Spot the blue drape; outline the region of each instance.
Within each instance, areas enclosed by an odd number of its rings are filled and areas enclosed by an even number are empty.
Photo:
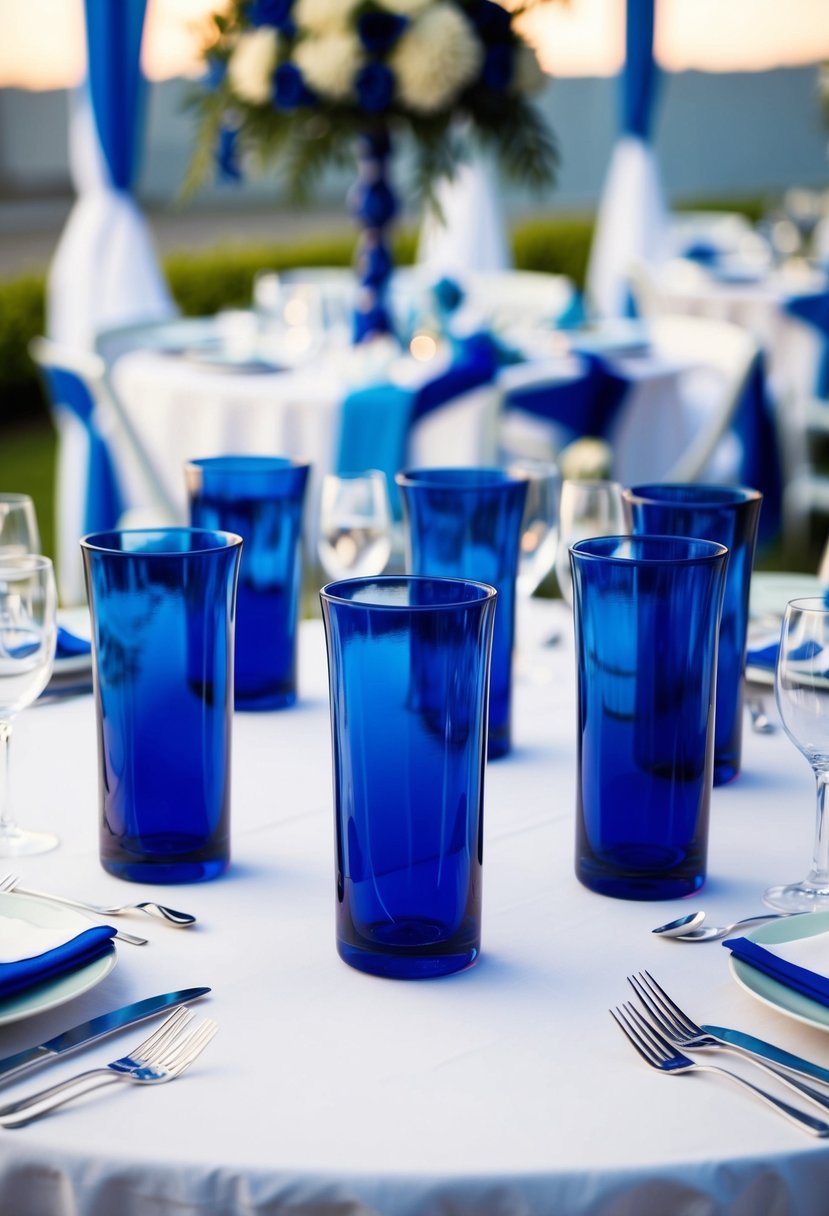
[[[130,187],[136,170],[144,93],[144,83],[140,68],[140,51],[146,4],[146,0],[85,0],[89,87],[93,112],[102,150],[113,184],[117,189],[126,190]]]
[[[658,71],[653,55],[653,41],[655,14],[655,0],[627,0],[626,15],[626,60],[622,78],[622,133],[647,140],[650,134],[658,77]]]

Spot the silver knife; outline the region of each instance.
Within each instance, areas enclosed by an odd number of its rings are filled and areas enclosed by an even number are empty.
[[[724,1043],[740,1048],[748,1053],[783,1067],[798,1074],[829,1084],[829,1070],[807,1060],[783,1050],[765,1041],[739,1031],[710,1025],[701,1025],[703,1032]]]
[[[188,1003],[211,992],[210,987],[197,987],[163,994],[132,1003],[114,1011],[97,1016],[66,1031],[38,1046],[32,1047],[0,1060],[0,1086],[28,1069],[95,1041],[122,1028],[132,1025],[172,1006]]]

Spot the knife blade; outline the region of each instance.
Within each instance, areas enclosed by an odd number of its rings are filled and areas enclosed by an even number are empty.
[[[210,987],[196,987],[153,996],[98,1016],[65,1031],[42,1044],[19,1052],[0,1060],[0,1086],[33,1067],[93,1042],[120,1029],[142,1021],[172,1006],[189,1003],[211,992]]]
[[[801,1075],[829,1084],[829,1069],[790,1053],[772,1044],[745,1033],[731,1029],[709,1025],[701,1025],[702,1031],[724,1043],[740,1048],[750,1054],[776,1064]]]

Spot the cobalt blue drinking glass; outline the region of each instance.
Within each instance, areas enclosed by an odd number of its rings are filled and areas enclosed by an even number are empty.
[[[492,587],[465,580],[399,577],[351,579],[329,584],[320,591],[329,669],[336,839],[336,934],[339,956],[358,970],[394,978],[426,978],[454,972],[473,964],[480,951],[484,780],[486,751],[488,681],[496,592]]]
[[[272,710],[295,704],[297,693],[297,626],[302,580],[302,528],[304,499],[310,465],[287,458],[258,456],[224,456],[190,461],[185,471],[190,506],[190,522],[193,527],[224,530],[241,536],[244,542],[238,580],[235,670],[235,708],[242,710]]]
[[[597,892],[624,899],[659,900],[685,896],[702,886],[706,875],[709,809],[713,767],[714,709],[718,632],[727,556],[726,547],[704,540],[649,536],[591,538],[571,545],[578,688],[578,735],[576,873],[582,884]]]
[[[729,554],[720,630],[716,708],[714,786],[724,784],[738,775],[741,761],[743,686],[751,577],[762,498],[757,490],[742,487],[667,483],[635,486],[625,491],[624,498],[631,513],[632,531],[636,534],[676,535],[710,540],[726,546]]]
[[[401,492],[408,550],[408,564],[412,575],[443,576],[476,580],[496,587],[498,594],[492,649],[490,692],[488,756],[491,760],[509,753],[511,746],[512,657],[515,625],[515,596],[519,545],[529,477],[494,468],[434,468],[402,471],[395,478]]]
[[[93,663],[99,757],[100,853],[103,869],[123,879],[154,883],[180,883],[212,878],[223,872],[229,863],[230,760],[233,699],[234,602],[242,538],[222,532],[174,528],[90,534],[81,540],[92,623]]]

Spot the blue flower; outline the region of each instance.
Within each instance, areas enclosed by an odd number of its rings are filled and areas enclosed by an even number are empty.
[[[490,45],[509,40],[511,33],[511,15],[509,11],[491,0],[477,0],[467,8],[467,15],[472,22],[483,42]]]
[[[207,59],[207,71],[205,80],[206,86],[211,92],[218,89],[226,76],[227,66],[226,60],[214,55],[210,55]]]
[[[286,33],[293,32],[293,22],[291,16],[293,0],[254,0],[249,13],[251,22],[254,26],[271,26],[281,30]]]
[[[359,16],[357,22],[357,33],[364,48],[371,54],[386,54],[397,41],[408,23],[407,18],[403,15],[377,10],[368,10]]]
[[[512,80],[514,67],[512,47],[506,44],[489,47],[486,52],[480,78],[486,87],[495,92],[503,92],[508,87]]]
[[[359,108],[370,113],[378,113],[388,108],[392,101],[395,89],[395,78],[391,70],[383,63],[374,61],[364,66],[355,76],[355,87]]]
[[[443,277],[434,285],[433,294],[437,308],[443,315],[448,315],[456,311],[464,301],[464,291],[456,281],[448,277]]]
[[[230,182],[239,182],[242,178],[242,174],[238,154],[237,128],[223,127],[219,131],[218,144],[216,150],[216,160],[220,179]]]
[[[290,110],[303,107],[309,107],[317,104],[317,97],[307,86],[300,70],[295,64],[287,62],[279,65],[274,74],[274,105],[280,109]]]

